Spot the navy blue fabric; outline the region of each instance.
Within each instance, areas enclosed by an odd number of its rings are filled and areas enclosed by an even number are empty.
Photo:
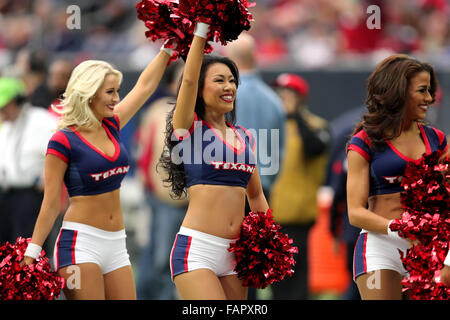
[[[382,151],[377,152],[372,149],[371,143],[365,131],[361,130],[351,138],[349,145],[348,150],[353,150],[361,154],[370,164],[370,189],[369,196],[373,195],[395,193],[404,191],[401,182],[404,172],[408,162],[418,162],[423,158],[415,159],[409,158],[402,154],[387,140]],[[426,147],[426,154],[430,154],[438,150],[446,151],[447,143],[445,136],[440,130],[419,124],[419,128],[421,133],[422,138]]]
[[[87,142],[83,137],[76,129],[72,128],[63,129],[54,134],[49,142],[47,152],[58,156],[69,164],[64,177],[64,182],[70,196],[102,194],[120,188],[121,182],[130,168],[129,163],[129,156],[121,140],[118,118],[113,117],[104,119],[102,125],[115,147],[115,154],[110,157]]]
[[[189,131],[181,135],[174,134],[174,137],[178,142],[173,151],[173,160],[183,162],[185,173],[187,187],[198,184],[240,186],[246,188],[251,176],[255,170],[256,166],[256,160],[254,152],[255,140],[249,131],[239,126],[235,128],[230,124],[227,125],[234,131],[240,142],[240,149],[238,150],[226,143],[206,121],[202,120],[200,121],[194,121],[193,126]]]

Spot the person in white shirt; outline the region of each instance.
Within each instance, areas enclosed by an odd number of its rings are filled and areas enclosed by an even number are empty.
[[[19,79],[3,77],[0,81],[0,183],[0,244],[7,241],[14,243],[18,236],[31,237],[35,223],[43,197],[43,185],[41,181],[42,172],[44,167],[44,161],[47,144],[56,127],[57,120],[46,110],[33,106],[26,102],[25,87]]]

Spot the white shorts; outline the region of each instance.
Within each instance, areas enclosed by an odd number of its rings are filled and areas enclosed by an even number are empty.
[[[54,254],[54,261],[55,270],[71,265],[86,263],[96,263],[101,269],[103,274],[105,274],[125,266],[131,265],[126,247],[126,235],[124,229],[114,232],[103,230],[84,224],[66,221],[63,221],[61,229],[55,245]]]
[[[361,275],[372,271],[385,269],[397,271],[397,272],[404,277],[408,274],[402,263],[399,251],[402,251],[405,257],[410,244],[404,239],[394,239],[386,235],[362,230],[356,243],[354,251],[353,272],[353,278],[354,280]]]
[[[170,256],[170,266],[172,279],[176,276],[180,274],[198,269],[208,269],[212,271],[219,277],[236,274],[235,269],[236,263],[234,253],[228,251],[229,245],[237,239],[228,239],[222,238],[195,230],[183,227],[181,227],[175,239]]]

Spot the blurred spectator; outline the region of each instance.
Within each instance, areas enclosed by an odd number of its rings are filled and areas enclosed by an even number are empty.
[[[236,97],[236,116],[237,124],[242,126],[247,129],[252,130],[258,142],[257,149],[257,163],[263,190],[266,197],[268,199],[272,185],[278,174],[283,155],[285,135],[284,123],[285,117],[284,110],[280,98],[276,94],[260,77],[258,73],[255,57],[256,51],[254,39],[249,34],[241,34],[238,39],[227,45],[225,53],[236,63],[240,73],[240,82]],[[267,163],[267,159],[271,160]]]
[[[28,97],[32,95],[35,90],[45,82],[46,77],[47,73],[48,59],[48,54],[43,50],[35,50],[21,49],[17,55],[15,63],[11,68],[6,70],[6,73],[11,73],[7,75],[16,76],[21,78],[25,85],[26,95]]]
[[[347,300],[360,300],[359,292],[355,283],[352,278],[353,272],[353,255],[354,249],[360,230],[349,223],[346,200],[347,164],[347,156],[345,146],[356,124],[361,118],[362,114],[364,113],[365,107],[357,107],[350,110],[332,121],[330,125],[332,136],[332,140],[325,184],[326,186],[330,187],[333,195],[330,210],[330,231],[334,240],[334,250],[338,250],[341,242],[346,243],[346,265],[349,276],[347,289],[343,294],[342,299]]]
[[[68,82],[74,65],[70,61],[61,59],[57,59],[51,63],[48,72],[47,79],[41,85],[37,87],[31,95],[30,100],[32,105],[52,110],[50,109],[51,104],[59,105],[59,100],[65,91]]]
[[[266,199],[269,199],[271,188],[279,172],[284,150],[285,132],[284,124],[285,116],[281,100],[271,88],[263,81],[258,72],[257,67],[256,54],[257,50],[254,38],[248,34],[240,34],[238,39],[229,44],[225,48],[225,54],[235,62],[239,70],[240,76],[240,81],[236,96],[236,120],[237,124],[251,131],[254,137],[258,143],[256,149],[256,157],[258,169],[263,190]],[[248,292],[248,299],[253,300],[257,298],[255,289],[250,288]],[[247,215],[251,210],[248,201],[246,199],[245,211]]]
[[[140,21],[136,20],[130,29],[126,36],[128,37],[130,42],[134,49],[128,56],[128,65],[129,69],[135,71],[140,70],[148,64],[158,53],[160,48],[157,44],[150,41],[143,36],[146,30],[145,25]]]
[[[299,253],[296,258],[293,277],[286,277],[283,281],[272,285],[273,299],[308,299],[308,234],[316,219],[318,211],[316,197],[319,188],[322,184],[325,176],[325,168],[328,157],[328,150],[330,139],[327,122],[309,111],[306,105],[309,89],[308,85],[304,79],[294,74],[280,74],[276,80],[276,85],[287,115],[286,126],[286,146],[280,173],[277,178],[271,191],[269,203],[274,215],[274,219],[281,225],[283,229],[294,241],[294,245],[299,248]]]
[[[340,8],[336,25],[338,32],[340,49],[343,53],[366,54],[374,51],[378,49],[382,46],[382,42],[386,35],[386,30],[388,30],[385,25],[386,19],[386,11],[382,1],[362,1],[356,2],[352,5],[348,2]],[[367,20],[370,16],[366,12],[366,10],[369,5],[377,5],[380,9],[379,13],[380,29],[375,28],[370,30],[367,26]]]
[[[308,69],[324,67],[330,65],[334,62],[336,51],[335,46],[336,46],[334,38],[329,36],[330,33],[323,24],[317,23],[311,23],[304,31],[290,38],[289,46],[294,63]]]
[[[33,106],[25,101],[25,87],[19,79],[2,77],[0,81],[0,117],[3,122],[0,128],[0,149],[2,153],[0,160],[0,244],[6,241],[14,242],[18,236],[31,237],[36,219],[39,212],[43,196],[43,189],[42,172],[44,168],[44,161],[47,144],[56,126],[56,121],[47,111]],[[46,247],[46,252],[52,252]]]
[[[90,38],[84,33],[91,30],[87,30],[86,25],[83,25],[84,20],[81,21],[81,29],[69,29],[67,26],[67,20],[69,16],[66,12],[66,7],[64,7],[60,4],[52,11],[52,18],[48,21],[42,21],[42,32],[40,36],[42,39],[42,44],[44,48],[53,53],[67,52],[72,53],[81,51],[84,42],[86,38]],[[83,10],[81,13],[84,14]]]
[[[178,81],[182,75],[183,63],[173,63],[167,68],[164,78],[164,93],[162,97],[152,103],[143,115],[139,129],[138,142],[140,153],[138,164],[138,172],[145,189],[146,200],[151,210],[151,216],[149,229],[150,237],[149,242],[140,253],[139,270],[137,280],[137,295],[139,299],[156,300],[167,300],[174,299],[175,287],[170,276],[170,270],[169,259],[172,243],[180,227],[186,211],[187,200],[172,200],[169,194],[170,189],[163,185],[163,170],[157,167],[165,143],[166,117],[168,113],[174,106]]]

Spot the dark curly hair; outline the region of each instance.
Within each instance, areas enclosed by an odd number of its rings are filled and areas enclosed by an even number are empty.
[[[430,94],[434,104],[438,83],[434,69],[429,63],[419,61],[407,55],[401,54],[397,54],[384,59],[375,69],[368,79],[367,92],[368,93],[366,101],[367,111],[363,116],[362,121],[357,124],[352,135],[352,136],[364,128],[373,146],[376,151],[380,150],[385,146],[384,142],[395,138],[400,135],[405,120],[406,104],[408,96],[408,88],[410,81],[416,74],[424,71],[430,73]]]
[[[177,142],[172,140],[173,128],[172,120],[176,104],[173,109],[168,114],[166,121],[165,142],[165,146],[160,158],[158,165],[168,172],[168,177],[162,181],[172,190],[170,194],[173,199],[180,199],[184,195],[186,195],[186,185],[184,168],[183,163],[177,164],[171,159],[172,151]],[[228,66],[236,82],[237,87],[239,83],[239,72],[237,67],[233,61],[226,57],[215,55],[205,55],[203,59],[198,82],[198,90],[196,98],[195,111],[198,118],[204,120],[205,112],[205,104],[201,94],[204,84],[206,73],[210,66],[217,63],[222,63]],[[225,120],[233,125],[236,123],[236,101],[234,101],[234,106],[233,110],[225,114]],[[182,80],[181,78],[178,87],[179,92]]]

